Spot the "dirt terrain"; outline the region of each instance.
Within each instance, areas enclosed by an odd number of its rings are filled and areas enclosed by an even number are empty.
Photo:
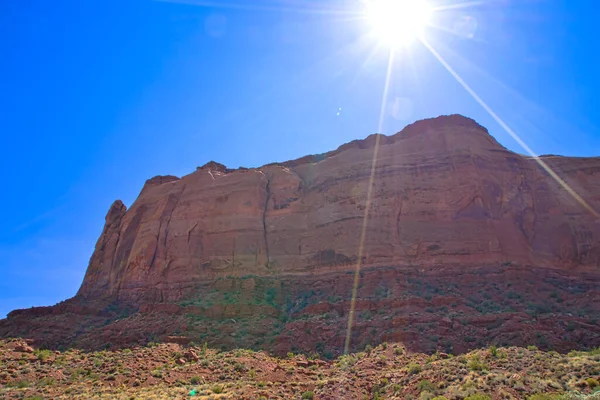
[[[561,399],[600,399],[600,394],[592,396],[595,391],[600,391],[600,349],[566,354],[539,351],[535,346],[480,349],[457,357],[443,352],[430,355],[408,352],[402,345],[385,343],[375,348],[368,347],[366,351],[343,356],[333,360],[321,360],[316,354],[308,357],[291,353],[282,358],[248,350],[222,352],[203,346],[183,346],[171,343],[113,351],[85,352],[79,350],[55,351],[35,349],[21,339],[0,341],[0,397],[8,399],[167,399],[180,398],[225,399],[465,399],[469,400],[506,399],[556,400]]]

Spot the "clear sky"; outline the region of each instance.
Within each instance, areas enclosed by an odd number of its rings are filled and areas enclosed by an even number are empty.
[[[117,198],[130,206],[147,178],[160,174],[185,175],[211,159],[233,167],[251,167],[331,150],[344,143],[378,131],[389,49],[370,33],[373,27],[360,17],[365,5],[359,0],[231,0],[195,1],[30,0],[0,2],[0,168],[4,172],[0,237],[0,319],[11,309],[53,304],[76,294],[110,205]],[[468,2],[470,6],[437,11],[424,34],[427,41],[536,153],[581,156],[600,155],[599,1],[591,0],[492,0]],[[524,150],[474,100],[421,42],[396,49],[381,132],[390,135],[416,119],[460,112],[479,121],[506,147],[524,154]],[[456,2],[429,0],[433,7],[449,6]]]

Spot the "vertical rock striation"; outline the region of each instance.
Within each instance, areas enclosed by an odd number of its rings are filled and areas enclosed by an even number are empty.
[[[196,285],[226,276],[265,275],[315,275],[352,268],[356,259],[376,134],[362,140],[353,141],[329,153],[254,169],[230,170],[213,161],[182,178],[156,177],[149,180],[129,211],[119,201],[112,205],[78,297],[89,299],[112,297],[129,302],[174,301],[185,298]],[[534,159],[510,152],[495,141],[486,130],[471,119],[454,115],[416,122],[394,136],[381,136],[365,245],[364,265],[419,265],[423,267],[448,264],[475,265],[480,263],[509,262],[568,269],[598,269],[600,265],[600,223],[542,169]],[[582,159],[552,156],[542,158],[596,210],[600,210],[600,158]]]

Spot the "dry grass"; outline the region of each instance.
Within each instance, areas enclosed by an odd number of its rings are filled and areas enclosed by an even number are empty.
[[[207,399],[265,398],[298,399],[342,398],[355,399],[467,399],[471,400],[500,399],[560,400],[575,399],[600,399],[600,386],[600,351],[574,352],[568,355],[516,347],[479,350],[455,357],[442,354],[427,355],[418,353],[410,354],[399,344],[382,345],[369,351],[344,356],[332,361],[313,360],[301,355],[292,355],[284,360],[264,353],[245,350],[221,352],[211,349],[191,348],[199,358],[193,361],[188,349],[174,344],[161,344],[150,347],[90,353],[72,350],[61,353],[36,349],[33,353],[16,351],[19,340],[0,341],[0,398],[15,399],[38,399],[42,398],[73,399],[103,398],[110,399],[158,399],[187,398],[194,389],[194,398]]]

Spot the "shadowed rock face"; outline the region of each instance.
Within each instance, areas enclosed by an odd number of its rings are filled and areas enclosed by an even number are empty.
[[[214,161],[180,179],[168,176],[151,178],[128,211],[119,200],[110,209],[78,297],[92,299],[108,297],[136,303],[174,301],[185,298],[197,284],[228,276],[312,275],[351,268],[356,263],[376,136],[372,135],[365,140],[351,142],[328,154],[247,170],[229,170]],[[369,214],[363,261],[365,265],[414,265],[427,266],[453,264],[469,265],[510,261],[518,263],[569,269],[598,268],[600,264],[600,224],[531,159],[508,151],[474,121],[460,116],[446,116],[418,122],[391,137],[380,136],[380,146],[373,184],[373,197]],[[600,159],[549,157],[544,160],[594,208],[600,209]]]
[[[374,135],[343,145],[335,151],[252,169],[232,170],[212,161],[185,177],[159,176],[147,181],[135,203],[128,209],[118,200],[111,207],[77,297],[55,307],[13,312],[0,326],[0,336],[23,335],[42,337],[48,344],[80,342],[91,348],[109,342],[126,344],[142,342],[151,334],[185,333],[191,338],[235,346],[255,346],[283,351],[295,348],[339,351],[342,344],[365,209],[375,145],[379,141],[363,255],[358,308],[375,314],[367,325],[357,320],[353,348],[376,340],[405,340],[419,350],[432,350],[443,345],[421,342],[424,330],[462,350],[469,348],[464,336],[501,338],[508,344],[520,341],[518,332],[545,331],[545,341],[557,349],[600,344],[600,330],[596,323],[600,308],[596,296],[600,282],[600,222],[539,166],[536,160],[508,151],[472,119],[454,115],[416,122],[393,136]],[[600,158],[574,158],[549,156],[542,159],[595,210],[600,211]],[[117,322],[106,321],[106,303],[127,304],[140,312]],[[96,334],[74,329],[67,335],[61,331],[84,315],[89,316],[88,326],[99,325]],[[252,318],[250,332],[240,326],[208,328],[215,320]],[[238,332],[259,338],[276,331],[269,344],[239,337]],[[39,331],[53,317],[55,329],[52,340]],[[468,315],[477,331],[466,331],[457,315]],[[538,313],[564,316],[537,323]],[[308,323],[301,317],[308,314],[319,316]],[[209,319],[200,324],[190,320],[190,316]],[[428,309],[434,310],[426,317],[414,317]],[[472,285],[494,292],[489,297]],[[502,314],[501,319],[484,315],[492,312]],[[385,311],[390,315],[377,317],[377,311]],[[578,310],[586,310],[584,315],[572,316]],[[332,317],[339,328],[330,328]],[[442,317],[445,329],[436,325]],[[415,282],[426,286],[416,291]],[[305,334],[318,329],[321,335]]]

